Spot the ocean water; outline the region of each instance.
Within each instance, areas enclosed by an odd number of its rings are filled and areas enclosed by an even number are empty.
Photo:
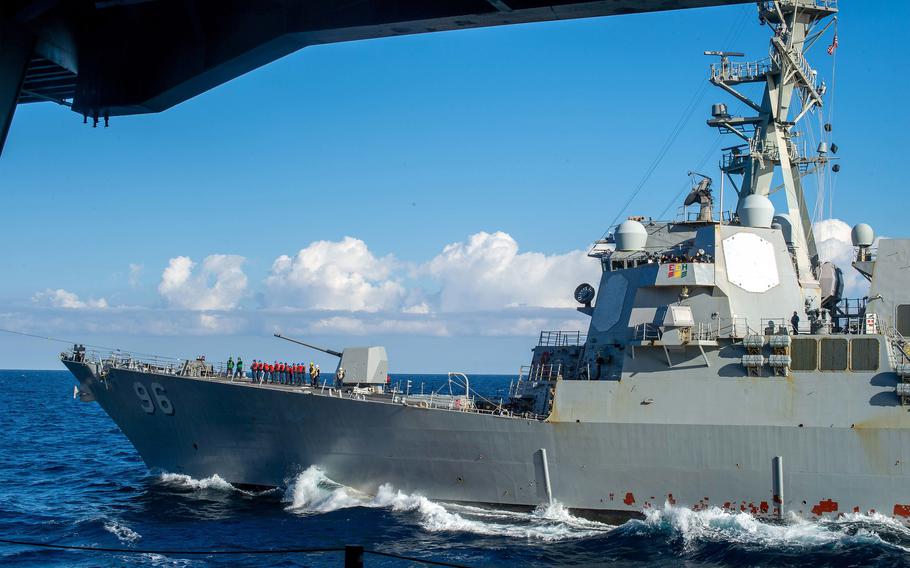
[[[910,566],[910,530],[883,516],[847,515],[837,520],[815,523],[793,518],[783,525],[766,524],[744,513],[734,514],[715,509],[699,512],[669,506],[649,512],[644,519],[613,526],[575,517],[557,504],[525,514],[434,502],[385,484],[376,495],[364,495],[329,480],[317,467],[309,466],[282,488],[260,493],[239,490],[220,478],[196,479],[165,472],[148,472],[125,437],[97,405],[72,400],[73,378],[66,372],[0,371],[0,538],[85,546],[136,549],[256,549],[340,546],[359,543],[369,549],[472,566]],[[179,554],[116,554],[38,549],[0,544],[0,566],[341,566],[339,553],[184,557]],[[508,387],[508,377],[472,377],[472,385],[492,398]],[[367,555],[366,566],[414,566],[418,564]],[[411,377],[413,390],[438,384],[440,376]]]

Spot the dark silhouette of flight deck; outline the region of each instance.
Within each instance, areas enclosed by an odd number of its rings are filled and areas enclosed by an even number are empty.
[[[0,5],[0,152],[17,104],[48,101],[66,105],[92,123],[105,123],[109,116],[159,112],[308,45],[410,34],[529,22],[745,3],[743,0],[245,0],[4,0]]]

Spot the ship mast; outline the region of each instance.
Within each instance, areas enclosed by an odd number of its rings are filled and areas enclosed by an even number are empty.
[[[794,128],[811,110],[823,108],[826,86],[808,62],[806,52],[828,28],[831,22],[819,31],[815,31],[818,23],[837,13],[836,0],[772,0],[758,2],[759,19],[773,31],[768,59],[752,62],[735,62],[730,59],[744,55],[739,53],[709,51],[704,54],[721,57],[719,62],[711,65],[709,81],[755,111],[752,116],[730,116],[725,104],[714,104],[708,125],[741,138],[744,143],[726,149],[722,159],[721,168],[739,194],[738,210],[746,196],[753,194],[767,197],[772,191],[772,182],[776,168],[780,167],[792,231],[793,252],[800,285],[807,303],[816,304],[819,288],[815,273],[819,263],[801,178],[824,166],[828,160],[825,147],[812,156],[804,145],[802,150],[794,139],[801,134]],[[740,84],[765,83],[761,102],[756,102],[739,90]],[[733,175],[743,176],[738,187]]]

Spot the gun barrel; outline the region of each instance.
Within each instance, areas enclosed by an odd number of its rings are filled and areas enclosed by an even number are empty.
[[[288,337],[282,335],[276,332],[274,335],[277,339],[278,338],[310,348],[316,350],[341,358],[342,357],[342,353],[329,349],[324,348],[310,344]]]

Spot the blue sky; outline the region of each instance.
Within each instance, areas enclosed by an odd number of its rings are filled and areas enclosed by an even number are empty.
[[[112,118],[108,130],[82,125],[81,117],[51,103],[19,107],[0,164],[0,185],[5,207],[0,256],[10,276],[0,281],[0,326],[167,355],[243,353],[251,357],[301,357],[301,353],[268,338],[272,329],[290,330],[333,345],[379,343],[388,345],[394,370],[410,372],[451,370],[510,372],[526,361],[538,325],[586,326],[567,299],[576,282],[596,275],[596,260],[585,264],[582,252],[616,216],[708,74],[704,49],[738,49],[756,60],[767,53],[767,29],[756,26],[754,5],[470,30],[309,47],[157,115]],[[831,213],[847,223],[868,222],[881,234],[899,236],[904,222],[892,205],[903,202],[900,160],[908,120],[898,105],[908,83],[902,38],[910,4],[843,1],[840,21],[833,124],[842,162]],[[687,181],[686,175],[717,142],[716,134],[704,125],[712,102],[731,101],[712,87],[627,213],[656,215],[670,206]],[[56,345],[0,335],[0,367],[55,368]],[[171,273],[177,284],[162,292],[165,269],[180,256],[192,259]],[[821,45],[811,59],[830,82],[831,61]],[[369,311],[344,309],[343,297],[364,300]],[[225,255],[208,270],[202,265],[209,255]],[[280,255],[289,255],[289,266],[275,272]],[[338,278],[334,289],[312,280]],[[342,247],[346,235],[362,244]],[[704,169],[715,171],[716,151]]]

